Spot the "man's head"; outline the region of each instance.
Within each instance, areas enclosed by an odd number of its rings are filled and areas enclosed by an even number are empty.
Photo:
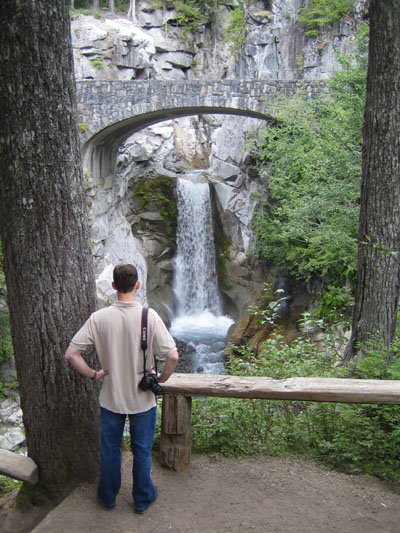
[[[136,287],[137,289],[138,277],[137,270],[135,266],[131,264],[120,264],[115,266],[113,273],[113,286],[118,292],[123,293],[127,293],[132,292]]]

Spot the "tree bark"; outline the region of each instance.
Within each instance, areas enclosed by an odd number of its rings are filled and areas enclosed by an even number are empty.
[[[357,281],[351,338],[344,354],[344,362],[349,362],[359,350],[359,343],[365,343],[372,335],[379,334],[386,345],[390,345],[395,335],[400,274],[400,143],[399,139],[400,123],[400,34],[399,30],[400,4],[397,0],[370,0],[370,36],[366,107],[364,119],[363,144],[363,162],[359,232]]]
[[[136,0],[130,0],[130,3],[128,11],[127,18],[131,19],[134,22],[136,22]]]
[[[92,382],[84,379],[68,366],[64,358],[64,353],[71,337],[94,308],[94,276],[86,216],[86,201],[83,185],[76,119],[76,102],[69,23],[68,0],[3,0],[0,5],[0,170],[2,178],[0,197],[0,224],[14,351],[28,452],[39,468],[39,487],[56,495],[57,489],[73,481],[94,481],[98,467],[99,426],[96,388]],[[89,364],[95,366],[95,355],[88,357]]]

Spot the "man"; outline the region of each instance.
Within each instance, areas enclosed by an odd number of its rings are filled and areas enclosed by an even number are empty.
[[[115,507],[116,500],[121,484],[121,445],[126,416],[129,415],[131,443],[133,457],[133,485],[132,494],[135,504],[135,513],[142,514],[157,499],[157,490],[150,477],[151,461],[151,454],[156,422],[156,398],[151,390],[142,391],[138,386],[143,376],[143,352],[141,348],[141,326],[142,306],[134,300],[140,285],[135,266],[128,264],[119,264],[114,269],[112,286],[117,292],[117,300],[113,305],[93,313],[73,338],[65,354],[66,359],[79,372],[91,380],[103,380],[100,396],[101,421],[100,474],[97,492],[100,503],[109,510]],[[174,341],[158,314],[149,308],[147,328],[146,374],[154,373],[154,353],[164,357],[166,361],[159,378],[160,383],[165,382],[175,369],[179,357]],[[82,353],[90,345],[95,346],[101,366],[100,370],[91,369],[83,359]]]

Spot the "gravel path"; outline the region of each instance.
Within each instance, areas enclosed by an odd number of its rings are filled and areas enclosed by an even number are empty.
[[[141,531],[196,533],[236,532],[319,533],[323,532],[358,533],[391,532],[396,533],[400,532],[400,487],[392,486],[368,476],[351,476],[329,470],[304,459],[277,458],[265,456],[248,458],[243,460],[205,456],[193,457],[190,465],[185,471],[178,473],[161,468],[155,456],[153,463],[153,478],[159,489],[159,499],[145,515],[134,515],[130,493],[131,454],[125,452],[123,462],[123,485],[117,500],[117,507],[112,511],[106,511],[97,505],[95,487],[90,485],[79,486],[34,529],[29,525],[30,513],[18,515],[9,507],[5,520],[4,511],[0,518],[6,529],[1,529],[5,533],[20,533],[30,531],[37,533],[89,533],[112,532],[125,533]]]

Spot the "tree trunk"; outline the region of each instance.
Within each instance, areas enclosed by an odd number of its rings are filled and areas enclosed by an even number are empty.
[[[115,13],[115,1],[113,0],[109,0],[109,9],[111,13]]]
[[[127,18],[130,18],[134,23],[136,20],[136,0],[130,0],[130,3],[128,11]]]
[[[93,481],[97,473],[99,428],[96,386],[71,369],[63,358],[71,337],[94,308],[94,277],[86,217],[86,199],[84,194],[76,120],[76,102],[69,23],[68,0],[3,0],[0,5],[0,169],[2,180],[0,195],[0,225],[15,359],[29,456],[38,464],[40,479],[39,486],[55,494],[57,488],[72,481]],[[95,364],[92,354],[88,359],[89,364]]]
[[[400,34],[399,30],[400,4],[397,0],[370,0],[370,36],[366,107],[364,119],[363,144],[363,164],[359,232],[357,285],[351,338],[345,352],[344,358],[347,363],[359,350],[358,343],[367,341],[371,335],[378,334],[387,346],[393,341],[396,327],[398,296],[400,277],[400,145],[399,137],[400,125]]]

